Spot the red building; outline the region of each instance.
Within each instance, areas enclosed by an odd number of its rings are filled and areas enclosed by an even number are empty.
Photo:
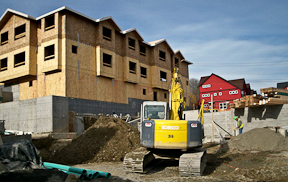
[[[213,104],[214,102],[213,108],[219,111],[222,111],[229,110],[229,103],[233,103],[233,100],[238,99],[246,95],[250,95],[251,93],[250,85],[245,83],[245,80],[243,79],[232,80],[228,81],[213,73],[209,76],[203,77],[202,76],[198,85],[200,92],[200,101],[205,100],[204,105],[204,109],[209,109],[209,105],[211,104],[211,96],[213,96]]]

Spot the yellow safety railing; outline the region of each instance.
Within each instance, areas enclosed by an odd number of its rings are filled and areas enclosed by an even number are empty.
[[[204,101],[205,101],[203,98],[201,105],[197,119],[199,121],[201,121],[201,125],[203,125],[203,115],[204,105]]]

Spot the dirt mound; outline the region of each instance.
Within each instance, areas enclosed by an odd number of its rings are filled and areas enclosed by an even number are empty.
[[[54,156],[52,157],[51,162],[59,163],[69,165],[85,163],[91,162],[110,161],[120,161],[124,159],[125,154],[139,147],[140,147],[139,133],[138,130],[131,126],[123,120],[110,117],[109,118],[103,117],[95,122],[92,126],[81,135],[73,140],[69,145],[61,150],[56,152]]]
[[[229,148],[240,151],[277,151],[288,150],[288,138],[283,137],[282,135],[271,130],[267,128],[256,128],[258,129],[253,129],[247,132],[245,132],[237,136],[232,138],[228,143]]]

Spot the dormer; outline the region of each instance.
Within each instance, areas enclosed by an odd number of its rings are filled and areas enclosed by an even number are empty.
[[[98,22],[98,30],[99,34],[97,42],[99,43],[101,47],[104,46],[112,51],[115,49],[116,37],[116,32],[120,32],[121,30],[117,24],[111,16],[103,18],[97,19],[96,20],[97,24]]]
[[[125,47],[124,56],[132,57],[136,59],[140,56],[140,46],[139,42],[141,42],[144,40],[137,30],[134,28],[132,28],[121,32],[125,37]],[[142,55],[146,55],[146,48],[141,47],[141,51]]]
[[[171,62],[173,58],[174,53],[167,41],[165,39],[161,39],[156,41],[150,42],[149,43],[153,48],[153,59],[151,64],[154,65],[167,69],[171,70]]]
[[[36,45],[36,27],[37,23],[35,18],[20,12],[11,9],[7,9],[0,19],[0,56],[1,63],[0,76],[0,82],[7,83],[12,80],[16,81],[21,78],[35,76],[36,74],[36,56],[35,47],[31,47]]]
[[[189,73],[188,66],[192,64],[192,63],[186,60],[180,51],[181,50],[176,50],[174,53],[174,55],[172,59],[172,66],[170,66],[174,69],[171,70],[172,71],[175,69],[174,68],[178,68],[179,70],[180,75],[185,77],[188,78],[189,78]]]

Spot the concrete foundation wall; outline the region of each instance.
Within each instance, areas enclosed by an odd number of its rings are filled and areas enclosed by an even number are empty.
[[[234,127],[236,126],[236,122],[233,119],[234,116],[238,116],[243,121],[244,127],[243,132],[246,132],[255,128],[272,127],[280,126],[281,127],[288,126],[288,104],[282,105],[266,106],[249,108],[235,109],[231,109],[230,111],[220,112],[213,112],[213,120],[229,133],[233,135],[238,135],[238,129],[234,134]],[[206,143],[212,140],[212,123],[211,125],[212,117],[212,113],[204,113],[204,131]],[[198,116],[198,110],[192,110],[190,111],[185,111],[184,114],[186,114],[186,119],[194,120],[196,115]],[[214,140],[219,142],[220,137],[214,123]],[[218,127],[220,133],[224,136],[230,136],[228,134]]]
[[[29,132],[52,132],[52,96],[43,97],[21,101],[8,102],[0,104],[0,119],[5,121],[5,129],[12,130],[17,130]]]
[[[110,102],[96,101],[92,100],[78,99],[71,98],[58,96],[45,96],[45,97],[5,103],[0,103],[0,120],[5,120],[5,129],[10,130],[16,130],[28,132],[33,132],[37,133],[46,132],[53,132],[57,133],[70,132],[72,127],[74,131],[83,130],[78,127],[79,121],[75,119],[74,126],[69,125],[69,111],[74,111],[76,117],[77,114],[90,113],[96,114],[103,113],[104,115],[113,113],[118,114],[122,113],[122,115],[128,114],[133,115],[137,115],[140,111],[140,107],[143,101],[138,99],[129,98],[129,104],[122,104]]]

